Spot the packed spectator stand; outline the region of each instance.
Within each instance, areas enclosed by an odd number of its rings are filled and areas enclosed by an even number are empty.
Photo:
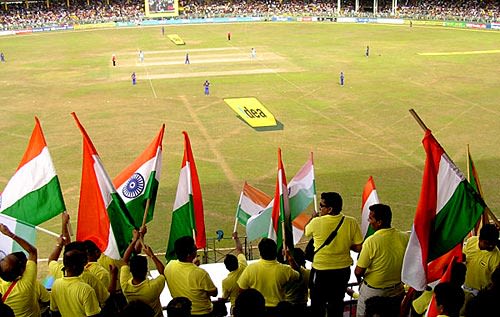
[[[314,1],[287,1],[267,0],[245,1],[237,0],[224,2],[212,1],[181,1],[179,5],[179,18],[246,17],[298,16],[335,17],[339,16],[360,17],[393,17],[406,19],[463,21],[474,22],[500,22],[500,4],[494,0],[463,0],[459,1],[433,0],[422,1],[416,0],[399,1],[395,16],[391,14],[391,2],[387,0],[378,1],[378,13],[373,13],[373,1],[359,1],[359,10],[355,11],[355,0],[341,1],[341,11],[337,13],[337,1],[318,0]],[[133,22],[139,25],[145,17],[144,1],[134,0],[112,0],[107,2],[93,1],[63,1],[15,2],[9,1],[1,3],[0,18],[0,29],[5,30],[29,28],[58,25],[90,24],[110,22]]]

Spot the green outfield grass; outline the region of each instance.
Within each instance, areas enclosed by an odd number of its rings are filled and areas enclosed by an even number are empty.
[[[499,215],[500,135],[500,53],[426,56],[418,53],[493,51],[500,49],[500,33],[442,28],[322,23],[256,23],[243,24],[166,27],[165,34],[179,34],[187,44],[177,47],[161,34],[160,28],[143,28],[64,32],[0,38],[0,50],[6,54],[7,63],[0,65],[0,143],[0,188],[4,187],[19,163],[34,124],[33,116],[39,116],[63,189],[68,210],[76,227],[81,172],[82,138],[69,112],[75,111],[90,135],[109,174],[113,177],[141,153],[165,122],[164,159],[155,219],[150,225],[148,241],[157,252],[165,249],[183,150],[182,129],[189,133],[203,191],[207,237],[215,237],[215,231],[222,228],[228,237],[234,224],[234,214],[242,184],[246,181],[272,195],[274,190],[278,147],[282,148],[287,178],[291,178],[307,159],[310,151],[314,151],[317,191],[339,191],[344,198],[344,212],[359,219],[362,188],[371,174],[374,178],[381,201],[393,207],[395,227],[410,229],[419,195],[425,154],[420,143],[424,133],[408,112],[411,107],[420,115],[459,167],[465,168],[465,148],[469,144],[479,172],[487,203]],[[284,129],[272,131],[255,131],[238,118],[222,100],[229,97],[257,97],[276,117]],[[40,257],[46,257],[52,245],[49,235],[39,234]],[[43,225],[46,229],[58,232],[60,224],[58,218]],[[203,83],[207,78],[212,83],[210,97],[203,96]],[[145,51],[145,64],[138,65],[137,50]],[[340,87],[338,83],[340,70],[346,74],[346,86]],[[135,70],[139,84],[133,88],[129,77]],[[254,46],[257,51],[257,60],[250,61],[250,50]],[[186,50],[190,53],[191,65],[183,65]],[[111,67],[111,55],[117,55],[118,67]],[[364,57],[366,44],[370,46],[371,57]],[[225,38],[228,30],[233,34],[231,42]]]

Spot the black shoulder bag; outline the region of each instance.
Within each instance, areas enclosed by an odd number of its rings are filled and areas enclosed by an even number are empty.
[[[339,229],[343,223],[345,216],[343,216],[337,226],[328,237],[320,247],[316,250],[314,250],[314,242],[313,238],[310,239],[305,249],[305,257],[307,261],[313,262],[314,257],[317,252],[318,252],[324,247],[330,244],[336,236]]]

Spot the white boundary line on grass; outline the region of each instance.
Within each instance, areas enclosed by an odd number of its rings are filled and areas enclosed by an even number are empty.
[[[148,67],[144,65],[141,65],[145,68],[146,72],[146,75],[150,85],[152,91],[155,99],[157,99],[158,98],[155,90],[150,76],[149,73]]]

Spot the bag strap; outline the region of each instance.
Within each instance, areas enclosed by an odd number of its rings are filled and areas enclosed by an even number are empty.
[[[4,295],[3,293],[2,299],[2,302],[6,302],[5,301],[9,295],[16,284],[17,282],[17,280],[15,280],[15,282],[14,280],[6,291]]]
[[[343,216],[337,226],[328,237],[324,242],[318,249],[314,251],[313,256],[318,252],[324,247],[330,244],[336,236],[339,229],[343,223],[345,216]]]

